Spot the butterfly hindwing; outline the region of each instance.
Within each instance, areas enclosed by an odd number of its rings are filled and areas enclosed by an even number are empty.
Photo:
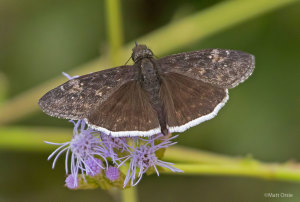
[[[138,74],[136,69],[131,66],[122,66],[118,67],[101,71],[92,73],[78,77],[68,81],[61,85],[53,89],[47,93],[39,100],[39,104],[41,108],[46,114],[57,117],[62,118],[72,119],[76,120],[86,118],[91,111],[97,106],[103,102],[114,92],[120,88],[124,84],[130,81],[137,79]]]
[[[123,85],[106,100],[95,108],[91,114],[87,117],[87,121],[90,126],[107,134],[114,136],[143,136],[155,134],[160,133],[160,128],[158,119],[157,114],[152,107],[149,98],[148,94],[144,91],[138,81],[132,81]]]
[[[176,73],[168,73],[161,76],[162,80],[161,88],[160,92],[160,96],[164,105],[165,114],[169,131],[170,132],[182,132],[189,128],[199,124],[204,121],[208,120],[214,117],[217,113],[220,108],[224,105],[228,98],[227,89],[216,87],[198,80]]]
[[[185,75],[192,78],[211,84],[215,86],[226,88],[232,88],[236,86],[240,83],[247,79],[252,73],[254,69],[255,61],[254,56],[250,54],[241,51],[233,50],[211,49],[207,49],[203,50],[183,53],[172,55],[162,58],[157,61],[159,65],[160,70],[162,73],[173,72]]]

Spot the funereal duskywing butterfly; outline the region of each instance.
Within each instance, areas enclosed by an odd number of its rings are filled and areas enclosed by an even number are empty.
[[[170,132],[182,132],[205,121],[213,118],[228,100],[228,89],[233,88],[248,78],[254,70],[255,59],[253,55],[241,51],[216,49],[209,49],[172,55],[156,60],[151,50],[144,45],[137,45],[133,49],[132,58],[135,64],[131,66],[126,65],[88,74],[70,80],[46,93],[39,101],[40,108],[47,114],[56,117],[76,120],[83,119],[93,128],[113,136],[150,136],[161,132],[166,135]]]

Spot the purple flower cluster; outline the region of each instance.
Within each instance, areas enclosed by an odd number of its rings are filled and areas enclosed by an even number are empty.
[[[65,152],[65,166],[66,174],[68,175],[65,181],[68,188],[73,189],[77,188],[79,184],[78,176],[80,173],[84,181],[86,181],[86,175],[93,177],[99,174],[105,169],[105,177],[111,181],[115,181],[119,179],[120,175],[119,167],[128,165],[127,173],[124,182],[124,187],[130,182],[131,187],[139,183],[144,173],[150,168],[154,168],[158,176],[159,174],[157,166],[168,168],[174,172],[182,172],[182,171],[172,166],[172,163],[162,161],[155,155],[158,150],[166,148],[175,144],[172,140],[178,136],[175,136],[168,138],[160,134],[149,137],[112,137],[89,128],[83,119],[76,122],[70,121],[74,124],[73,137],[71,141],[63,143],[58,143],[46,142],[46,143],[60,146],[48,157],[48,161],[55,156],[51,167],[54,168],[58,158]]]
[[[111,181],[115,181],[119,178],[120,174],[120,172],[118,168],[113,166],[109,166],[106,171],[105,174],[106,177]]]
[[[55,156],[52,165],[53,170],[57,160],[62,153],[66,151],[65,164],[66,175],[69,173],[69,157],[71,152],[70,164],[71,178],[69,175],[69,179],[67,185],[72,181],[75,184],[67,187],[78,187],[78,182],[77,177],[80,171],[85,181],[85,175],[93,176],[101,172],[102,169],[104,169],[102,161],[99,158],[103,159],[107,164],[107,161],[102,152],[103,148],[99,145],[100,137],[99,133],[90,129],[86,129],[86,123],[83,121],[77,121],[77,123],[73,122],[74,124],[73,137],[71,141],[63,143],[54,143],[45,141],[45,143],[56,145],[60,145],[48,158],[48,160]]]
[[[129,167],[124,183],[124,188],[128,184],[129,180],[131,186],[137,185],[141,179],[144,173],[150,168],[154,168],[159,177],[159,173],[157,167],[158,166],[167,168],[175,172],[184,172],[172,166],[173,163],[166,162],[158,159],[155,152],[161,149],[166,148],[177,143],[169,141],[177,137],[178,136],[174,136],[170,138],[166,138],[161,134],[159,134],[154,137],[149,137],[148,139],[137,137],[133,142],[133,146],[129,146],[130,148],[130,154],[128,158],[124,162],[130,159]],[[159,141],[161,142],[155,145],[155,141]],[[139,179],[135,182],[136,177]]]

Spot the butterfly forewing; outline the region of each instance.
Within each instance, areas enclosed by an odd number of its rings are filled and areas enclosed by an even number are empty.
[[[96,107],[94,111],[87,118],[88,124],[94,128],[113,136],[124,136],[128,135],[133,136],[142,136],[155,134],[160,132],[160,128],[158,119],[157,114],[152,107],[149,98],[148,94],[144,91],[138,81],[132,81],[125,84],[121,87],[115,92],[105,101]]]
[[[144,45],[138,45],[133,49],[132,58],[136,64],[132,66],[122,66],[89,74],[70,80],[48,92],[40,99],[39,104],[42,110],[49,115],[73,120],[84,119],[93,128],[113,136],[149,136],[160,133],[167,135],[170,132],[181,132],[202,122],[213,118],[228,99],[228,88],[233,88],[248,78],[254,70],[254,56],[245,52],[233,50],[210,49],[171,55],[158,60],[154,59],[152,51]]]
[[[167,73],[162,76],[162,83],[160,92],[160,96],[164,104],[165,113],[169,132],[182,132],[189,128],[199,124],[204,121],[208,120],[214,117],[217,113],[220,108],[224,105],[228,98],[227,90],[223,88],[213,86],[210,84],[176,73]]]
[[[254,69],[254,65],[255,61],[253,55],[240,51],[233,50],[211,49],[207,49],[203,50],[184,53],[177,54],[165,57],[158,60],[159,69],[165,73],[169,72],[173,72],[188,76],[188,77],[203,81],[203,82],[211,84],[215,86],[226,88],[232,88],[236,86],[245,80],[250,76]]]
[[[49,115],[61,118],[74,119],[74,120],[86,118],[94,109],[107,99],[111,94],[117,90],[124,84],[130,81],[137,79],[138,75],[137,70],[131,66],[122,66],[110,69],[92,73],[78,77],[68,81],[61,85],[53,89],[47,93],[39,100],[39,104],[42,110]]]

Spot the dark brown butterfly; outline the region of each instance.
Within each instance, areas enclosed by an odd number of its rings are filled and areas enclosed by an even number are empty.
[[[205,121],[213,118],[228,100],[228,89],[233,88],[248,78],[254,70],[255,60],[253,55],[241,51],[216,49],[210,49],[176,54],[159,59],[154,59],[152,51],[144,45],[137,45],[133,49],[132,58],[135,64],[131,66],[127,65],[88,74],[70,80],[46,93],[39,101],[40,108],[47,114],[56,117],[76,120],[83,119],[93,128],[113,136],[149,136],[159,133],[168,134],[168,132],[182,132]]]

